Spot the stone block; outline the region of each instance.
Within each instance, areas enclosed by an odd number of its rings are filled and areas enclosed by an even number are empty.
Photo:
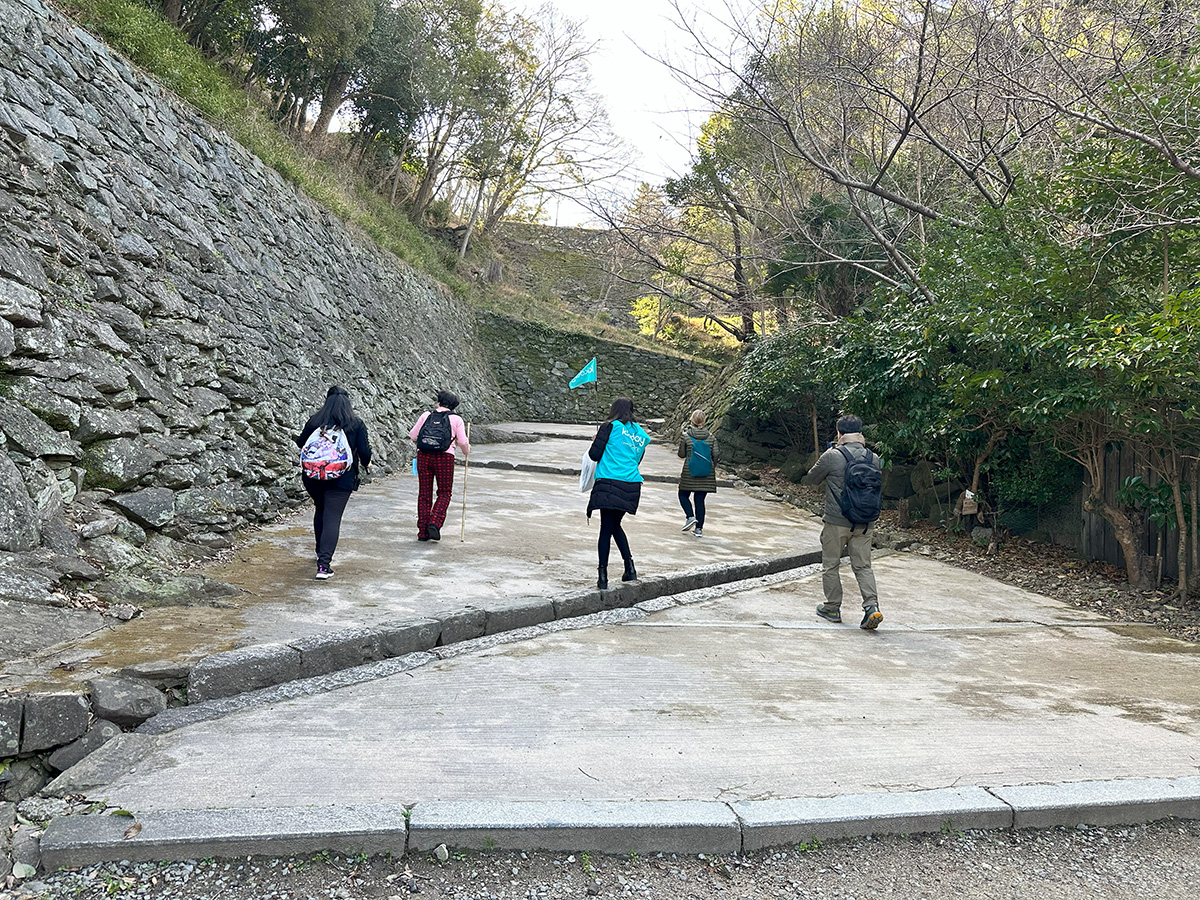
[[[1014,828],[1046,828],[1055,826],[1094,825],[1134,825],[1169,817],[1200,820],[1200,776],[1186,776],[1174,779],[1142,779],[1011,786],[992,788],[991,793],[1013,808]]]
[[[42,322],[43,300],[40,292],[7,277],[0,276],[0,317],[18,326],[29,327],[39,326]]]
[[[31,458],[55,458],[78,459],[81,453],[81,447],[69,438],[55,430],[26,408],[24,403],[0,402],[0,428],[12,446]]]
[[[150,447],[142,439],[120,438],[115,440],[101,441],[89,446],[83,455],[83,463],[87,473],[87,486],[124,490],[134,487],[158,465],[165,461],[165,457]]]
[[[14,865],[21,864],[26,865],[35,870],[39,869],[41,865],[40,840],[42,833],[41,829],[36,826],[27,824],[20,824],[12,836],[10,852],[11,858]]]
[[[994,829],[1011,827],[1012,810],[981,787],[846,795],[824,798],[742,801],[731,804],[741,823],[744,849],[749,852],[770,847],[809,841],[815,837],[823,840],[873,834],[896,834],[937,832],[946,827],[957,829]]]
[[[443,625],[441,620],[430,618],[418,618],[383,624],[374,628],[380,642],[382,655],[376,658],[392,658],[430,649],[438,644]]]
[[[485,634],[491,635],[553,621],[555,617],[554,602],[549,598],[540,598],[528,597],[514,599],[507,602],[502,601],[487,608]]]
[[[441,627],[438,639],[438,646],[444,646],[480,637],[485,633],[486,623],[486,610],[474,607],[468,606],[445,613],[440,616]]]
[[[132,520],[145,527],[157,529],[171,522],[175,516],[175,493],[167,488],[161,487],[151,487],[132,493],[115,495],[109,502],[123,512]]]
[[[40,544],[40,527],[35,505],[30,496],[21,473],[6,453],[0,450],[0,550],[13,551],[27,551],[35,549]]]
[[[92,707],[97,717],[115,723],[120,726],[136,726],[166,709],[166,697],[161,691],[142,682],[120,677],[101,677],[90,681]]]
[[[161,689],[186,685],[191,666],[174,660],[160,660],[134,664],[126,667],[120,671],[121,675],[146,682]]]
[[[43,793],[50,796],[67,797],[78,794],[84,794],[97,788],[107,786],[126,773],[138,762],[148,756],[154,745],[152,737],[134,733],[123,733],[106,742],[45,786]]]
[[[742,844],[737,818],[726,804],[714,801],[532,801],[492,802],[449,801],[418,803],[413,809],[409,827],[409,848],[428,852],[440,844],[464,849],[539,850],[554,852],[586,851],[613,854],[643,853],[722,854],[738,853]]]
[[[206,657],[194,666],[189,674],[188,687],[188,703],[196,703],[283,683],[300,677],[300,652],[287,644],[264,644],[223,652]]]
[[[72,742],[87,731],[91,712],[86,698],[79,694],[65,693],[27,694],[24,706],[24,720],[21,753],[30,753],[55,747]]]
[[[96,722],[83,737],[55,751],[48,756],[46,762],[53,771],[61,772],[74,766],[106,743],[116,738],[122,733],[120,727],[112,722],[100,720]]]
[[[136,821],[143,825],[139,833],[129,838],[123,837],[132,820],[123,816],[74,816],[52,819],[41,840],[42,863],[49,870],[120,860],[141,861],[178,860],[258,855],[277,857],[312,853],[327,850],[348,855],[386,853],[403,856],[406,844],[406,809],[398,804],[290,808],[203,810],[156,810],[137,813]]]
[[[24,700],[19,694],[9,696],[0,696],[0,759],[14,756],[20,751],[20,740],[23,714]]]
[[[375,630],[364,628],[347,628],[308,636],[288,642],[291,647],[300,653],[299,677],[308,678],[357,666],[364,663],[385,658],[381,637]]]
[[[7,769],[0,774],[0,798],[10,802],[18,802],[39,792],[48,781],[47,772],[37,758],[18,759],[10,763]]]
[[[555,619],[572,618],[592,614],[610,608],[606,603],[606,593],[595,589],[577,591],[557,596],[553,600]]]

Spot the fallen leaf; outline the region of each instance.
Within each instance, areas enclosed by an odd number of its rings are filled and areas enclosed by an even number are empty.
[[[142,830],[142,824],[137,822],[136,822],[124,831],[124,838],[127,839],[134,837]]]

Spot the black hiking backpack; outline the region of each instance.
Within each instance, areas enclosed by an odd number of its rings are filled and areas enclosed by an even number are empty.
[[[451,414],[449,411],[434,411],[429,414],[418,433],[416,443],[418,451],[439,453],[448,450],[453,441],[453,431],[449,418]]]
[[[844,487],[839,502],[842,514],[851,524],[852,531],[856,525],[868,526],[879,518],[881,511],[882,489],[882,473],[869,449],[864,457],[855,456],[844,446],[838,446],[839,451],[845,459]]]

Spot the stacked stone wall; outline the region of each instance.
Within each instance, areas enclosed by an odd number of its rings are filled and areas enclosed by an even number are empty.
[[[481,310],[477,315],[479,333],[487,346],[496,378],[514,416],[527,421],[586,422],[604,418],[614,398],[627,395],[634,400],[641,418],[664,418],[671,414],[687,392],[716,371],[716,367],[696,360],[670,356],[581,333],[565,332]],[[586,385],[571,391],[568,381],[594,356],[598,362],[598,385]]]
[[[229,545],[235,528],[272,517],[300,497],[293,436],[333,383],[345,385],[370,431],[379,471],[400,465],[411,446],[402,432],[440,386],[461,391],[466,413],[482,420],[505,412],[467,306],[434,282],[403,265],[315,203],[179,100],[40,0],[0,0],[0,450],[0,600],[52,598],[65,578],[94,578],[111,569],[140,570],[156,559],[177,560]]]

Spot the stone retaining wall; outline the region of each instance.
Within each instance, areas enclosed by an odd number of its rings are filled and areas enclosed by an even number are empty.
[[[659,418],[668,415],[687,391],[710,375],[717,367],[697,360],[674,357],[580,333],[553,330],[538,324],[480,310],[477,314],[478,330],[490,357],[496,378],[515,418],[530,421],[555,422],[587,422],[605,418],[612,400],[619,396],[633,397],[640,418]],[[599,386],[588,385],[572,390],[567,387],[570,379],[594,356],[598,361]]]
[[[63,580],[128,569],[143,578],[133,603],[154,601],[153,561],[174,562],[230,545],[235,528],[271,517],[301,497],[292,437],[334,382],[345,385],[369,428],[379,471],[401,465],[411,443],[402,432],[440,386],[462,391],[465,412],[480,419],[505,414],[467,305],[352,230],[162,88],[40,0],[0,0],[0,401],[0,599],[52,600]]]

